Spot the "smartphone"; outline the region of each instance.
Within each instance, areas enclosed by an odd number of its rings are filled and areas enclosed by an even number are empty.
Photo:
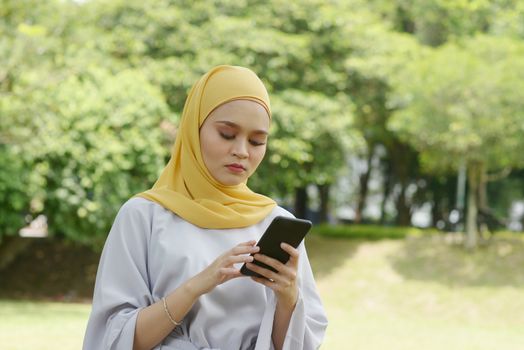
[[[272,221],[256,245],[260,247],[259,253],[276,259],[285,264],[289,259],[289,254],[282,249],[279,245],[283,242],[287,243],[295,248],[301,243],[305,236],[309,231],[312,225],[311,221],[281,216],[277,216]],[[264,277],[252,271],[247,268],[245,263],[239,271],[243,274],[249,276]],[[253,263],[270,270],[277,272],[274,268],[254,259]]]

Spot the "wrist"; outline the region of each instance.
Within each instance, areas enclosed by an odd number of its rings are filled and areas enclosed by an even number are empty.
[[[198,286],[198,282],[194,279],[196,278],[195,277],[191,278],[182,285],[181,288],[185,294],[189,296],[194,300],[198,299],[203,293],[199,290]]]
[[[298,301],[298,293],[291,296],[281,297],[277,297],[277,308],[283,309],[289,311],[293,311]]]

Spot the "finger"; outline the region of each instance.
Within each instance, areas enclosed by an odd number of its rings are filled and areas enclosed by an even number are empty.
[[[229,255],[251,254],[254,253],[258,252],[260,248],[258,246],[238,245],[231,249]]]
[[[229,268],[223,267],[224,268],[220,268],[219,271],[220,273],[229,277],[241,276],[242,275],[238,269],[233,268]]]
[[[247,263],[246,265],[248,269],[259,274],[260,275],[270,280],[277,281],[281,281],[282,277],[281,277],[276,273],[270,270],[257,265],[252,263]]]
[[[283,264],[279,261],[270,257],[260,254],[255,254],[254,259],[274,268],[278,271],[278,275],[282,277],[281,280],[284,281],[295,281],[297,274],[297,266],[291,265]],[[259,265],[254,264],[257,266]]]
[[[262,262],[267,265],[272,267],[276,270],[280,272],[284,267],[284,264],[277,260],[268,256],[261,254],[255,254],[254,257],[255,260]]]
[[[253,246],[256,242],[255,240],[251,240],[249,241],[243,242],[237,245],[238,246]]]
[[[287,264],[293,266],[298,266],[298,263],[300,254],[298,250],[290,245],[284,242],[282,242],[280,246],[285,252],[289,254],[290,258]]]
[[[295,267],[291,266],[284,266],[283,270],[279,271],[279,275],[281,275],[287,283],[294,283],[294,282],[297,278],[297,271]]]
[[[269,288],[274,289],[276,288],[276,283],[265,278],[255,277],[257,276],[252,276],[251,279],[256,282],[261,284]]]
[[[230,256],[225,259],[225,263],[228,265],[230,265],[238,263],[244,263],[251,262],[254,260],[253,256],[249,255],[233,255],[235,256]]]

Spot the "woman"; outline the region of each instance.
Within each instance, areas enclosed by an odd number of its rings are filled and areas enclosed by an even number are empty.
[[[243,349],[317,349],[321,343],[327,324],[303,243],[296,249],[283,243],[281,247],[291,256],[286,265],[261,254],[250,255],[259,249],[254,245],[276,215],[293,216],[270,199],[252,191],[245,185],[264,157],[271,117],[268,93],[260,80],[250,69],[233,66],[218,66],[206,73],[192,88],[186,101],[171,159],[152,189],[127,201],[119,211],[104,247],[97,275],[92,310],[84,341],[84,350],[113,349]],[[238,269],[243,263],[266,278],[252,278],[241,275]],[[277,273],[252,264],[254,258],[276,269]]]

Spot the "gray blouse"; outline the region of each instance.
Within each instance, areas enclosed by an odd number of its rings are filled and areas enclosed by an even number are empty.
[[[205,268],[224,252],[239,243],[253,239],[257,241],[276,215],[293,216],[282,207],[276,207],[263,221],[245,228],[229,229],[204,229],[191,224],[158,204],[142,198],[132,198],[124,204],[117,215],[104,247],[98,269],[91,312],[83,344],[83,350],[118,349],[132,349],[136,319],[139,310],[156,302]],[[271,337],[276,300],[272,290],[245,277],[240,277],[220,285],[210,292],[200,297],[178,327],[154,349],[177,349],[184,350],[219,349],[223,350],[242,349],[268,350],[273,348]],[[317,291],[303,242],[299,247],[299,298],[291,319],[283,348],[287,350],[317,349],[322,341],[327,324],[327,319]]]

